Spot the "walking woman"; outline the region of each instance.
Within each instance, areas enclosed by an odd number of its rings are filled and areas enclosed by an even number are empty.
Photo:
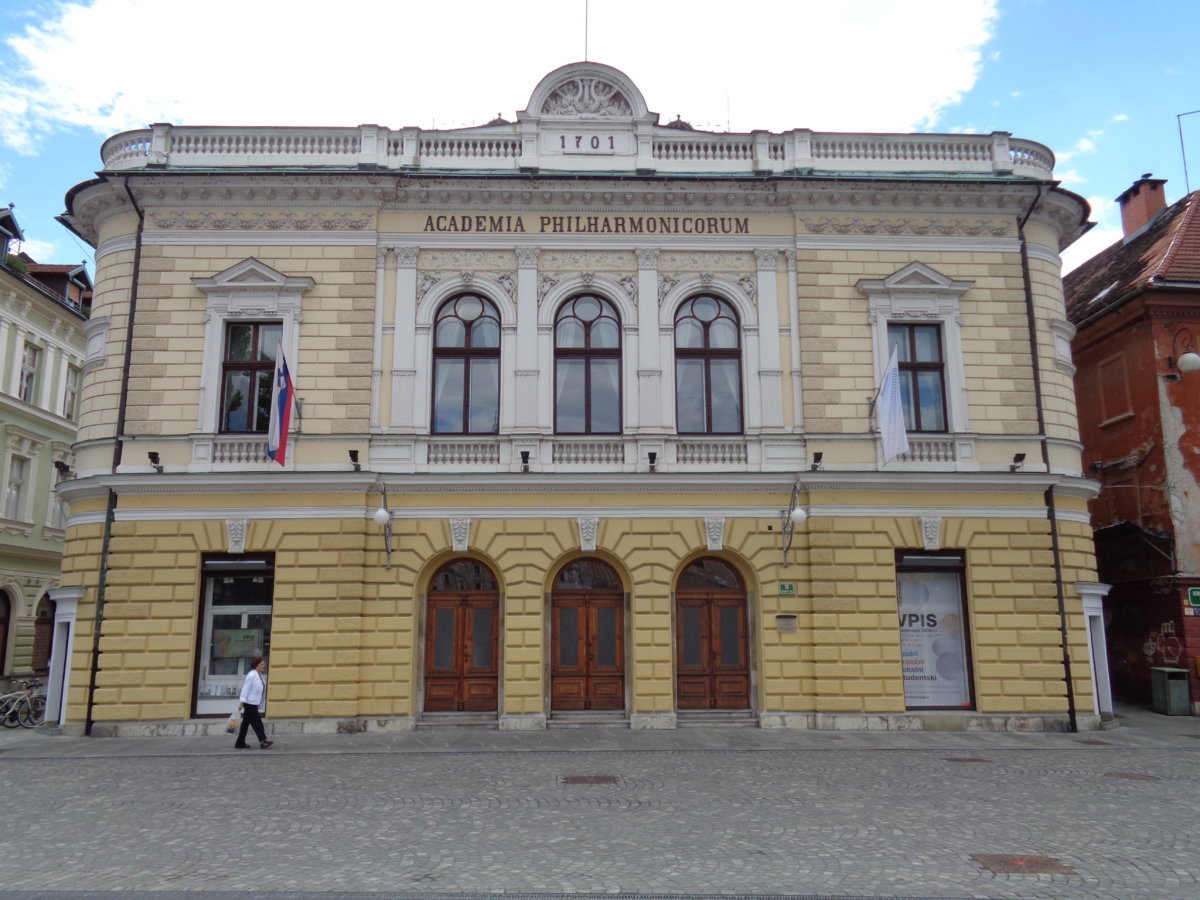
[[[239,699],[239,708],[243,714],[235,748],[246,749],[250,746],[246,743],[247,730],[252,727],[261,747],[265,749],[272,745],[273,741],[267,740],[260,713],[265,694],[265,684],[263,678],[266,668],[266,661],[261,657],[255,657],[245,679]]]

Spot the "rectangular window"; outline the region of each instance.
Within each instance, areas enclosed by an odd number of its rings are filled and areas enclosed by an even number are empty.
[[[898,347],[898,364],[906,430],[918,432],[946,432],[945,377],[940,325],[932,324],[888,324],[888,354],[893,347]]]
[[[63,416],[69,420],[75,421],[77,416],[77,404],[80,370],[74,366],[68,366],[64,391],[63,410]]]
[[[965,602],[965,568],[962,556],[957,554],[902,551],[897,556],[898,615],[906,709],[956,709],[973,708],[973,694]]]
[[[264,433],[268,431],[274,371],[282,333],[281,323],[238,323],[227,323],[225,349],[222,367],[222,405],[221,432]]]
[[[239,556],[214,556],[203,559],[203,599],[195,715],[229,715],[236,707],[243,682],[254,657],[269,657],[273,595],[274,571],[274,554],[250,554]]]
[[[31,404],[35,403],[37,379],[41,355],[41,350],[30,343],[25,343],[23,351],[18,393],[19,398],[25,402]]]
[[[25,507],[31,463],[29,458],[13,454],[9,459],[8,474],[6,483],[4,512],[5,518],[15,521],[25,521]]]

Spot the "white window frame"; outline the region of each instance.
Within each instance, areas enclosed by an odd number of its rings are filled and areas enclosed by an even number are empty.
[[[197,426],[197,432],[214,435],[220,433],[220,402],[222,391],[222,369],[227,323],[239,321],[280,322],[282,326],[281,347],[288,360],[289,370],[295,380],[299,367],[296,351],[298,345],[302,295],[316,284],[313,279],[305,276],[287,276],[254,258],[248,258],[211,277],[193,279],[193,284],[206,295],[205,332]]]
[[[73,422],[78,421],[79,388],[81,383],[82,370],[73,362],[69,362],[65,368],[62,404],[62,416]]]
[[[30,486],[33,480],[33,457],[20,453],[13,452],[7,454],[4,485],[4,517],[10,521],[23,522],[31,521],[28,514]],[[19,475],[15,472],[19,462],[24,463],[24,469]]]
[[[970,430],[962,349],[960,301],[963,295],[975,284],[971,281],[954,280],[921,262],[913,262],[882,279],[861,279],[856,286],[868,299],[874,351],[875,384],[879,384],[888,361],[888,324],[936,324],[940,326],[943,358],[943,375],[948,433],[962,433]]]
[[[43,349],[27,339],[22,348],[22,352],[17,393],[18,398],[26,403],[35,404],[37,399],[37,388],[41,367],[41,359],[43,355]]]

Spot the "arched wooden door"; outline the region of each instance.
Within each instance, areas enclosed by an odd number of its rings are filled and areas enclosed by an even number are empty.
[[[741,579],[731,565],[714,558],[704,558],[691,563],[682,573],[677,584],[675,608],[677,705],[679,709],[748,709],[750,705],[750,684],[746,592]]]
[[[551,710],[621,710],[625,705],[624,640],[624,594],[618,576],[610,566],[597,559],[580,559],[566,566],[555,581],[551,597]]]
[[[429,591],[426,615],[425,680],[424,710],[430,712],[453,711],[496,711],[498,705],[499,593],[494,575],[486,566],[474,560],[464,559],[447,564],[435,575]]]

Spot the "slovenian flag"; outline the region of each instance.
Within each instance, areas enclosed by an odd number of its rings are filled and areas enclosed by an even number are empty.
[[[284,355],[280,350],[274,375],[267,443],[267,453],[270,458],[282,466],[286,464],[287,445],[294,395],[294,388]]]
[[[898,456],[910,450],[906,432],[902,393],[898,365],[898,346],[893,345],[887,367],[884,372],[878,394],[877,411],[883,461],[885,465]]]

